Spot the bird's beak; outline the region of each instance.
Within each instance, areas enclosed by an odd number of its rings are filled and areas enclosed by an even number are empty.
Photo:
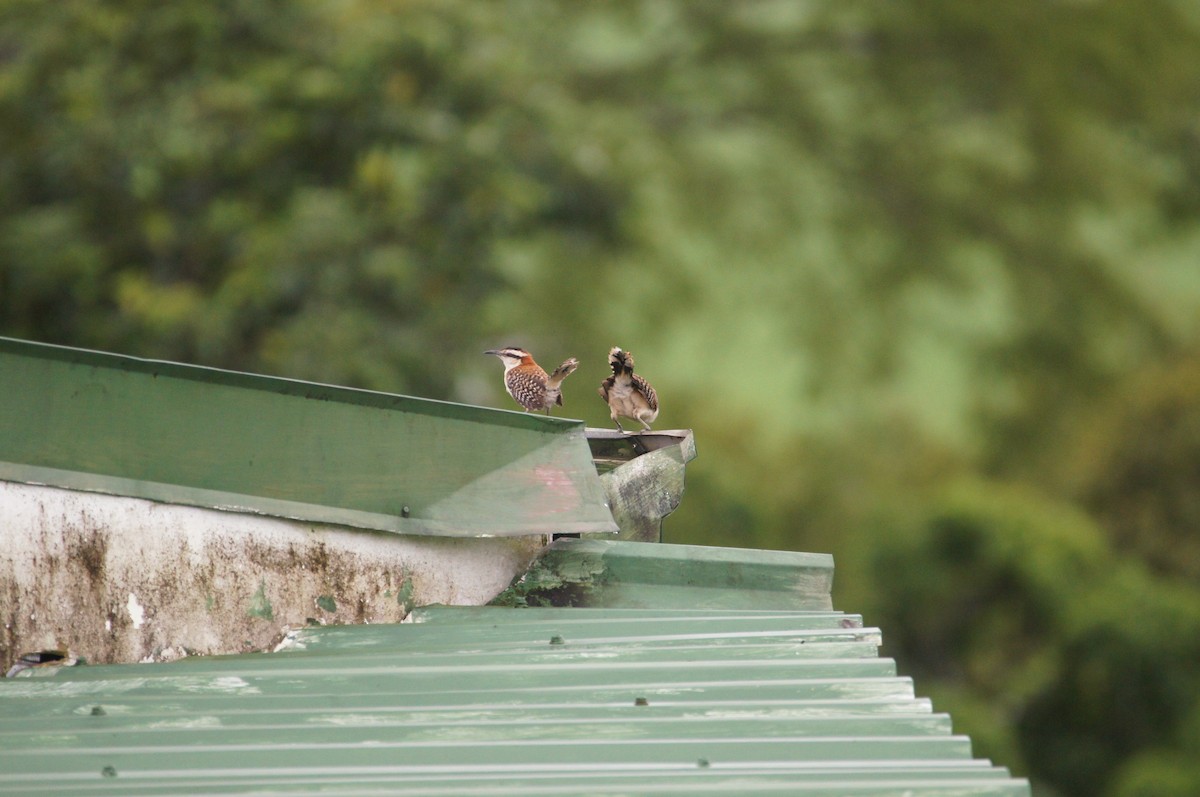
[[[499,350],[486,350],[484,353],[485,354],[499,355]]]

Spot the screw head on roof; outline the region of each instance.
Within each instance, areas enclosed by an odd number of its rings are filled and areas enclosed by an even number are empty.
[[[705,758],[699,758],[697,761],[697,766],[700,768],[707,768],[710,766],[709,761]]]
[[[102,716],[106,714],[106,713],[102,706],[96,705],[91,709],[90,714],[93,716]]]
[[[565,641],[561,635],[555,634],[550,638],[549,643],[551,645],[564,645]]]
[[[410,507],[406,505],[404,505],[401,510],[401,516],[404,518],[408,518],[411,512]]]
[[[109,765],[102,768],[101,772],[102,776],[108,778],[112,778],[117,776],[117,772],[114,766]]]
[[[648,706],[649,704],[647,698],[643,697],[637,697],[634,702],[635,706]]]

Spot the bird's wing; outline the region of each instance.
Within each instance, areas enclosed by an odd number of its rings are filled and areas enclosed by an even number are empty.
[[[644,397],[651,410],[658,411],[658,401],[656,392],[652,386],[643,378],[636,374],[631,374],[634,388]]]

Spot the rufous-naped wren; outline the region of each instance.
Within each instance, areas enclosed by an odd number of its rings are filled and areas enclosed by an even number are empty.
[[[543,411],[548,415],[554,405],[562,405],[561,385],[564,379],[578,367],[578,360],[574,358],[567,359],[550,374],[537,364],[529,352],[519,347],[506,347],[500,349],[488,350],[484,354],[493,354],[500,358],[505,367],[504,384],[509,395],[527,411]]]
[[[619,417],[628,417],[640,422],[644,430],[649,431],[659,412],[658,398],[655,390],[644,378],[634,373],[634,359],[632,353],[623,350],[619,347],[613,347],[609,354],[609,361],[613,374],[602,382],[598,392],[609,406],[611,418],[621,432],[625,431],[619,421]]]

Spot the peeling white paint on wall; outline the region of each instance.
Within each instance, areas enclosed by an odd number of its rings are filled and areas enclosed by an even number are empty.
[[[129,614],[133,629],[140,629],[144,622],[145,614],[145,610],[137,601],[136,595],[130,593],[128,597],[127,606],[127,610]]]
[[[187,655],[267,650],[280,641],[286,628],[316,623],[397,622],[414,606],[437,603],[467,605],[485,604],[511,582],[549,541],[543,535],[521,538],[456,538],[407,536],[161,503],[146,500],[0,481],[0,619],[5,624],[0,645],[0,666],[5,667],[24,651],[65,648],[93,663],[156,660]]]

